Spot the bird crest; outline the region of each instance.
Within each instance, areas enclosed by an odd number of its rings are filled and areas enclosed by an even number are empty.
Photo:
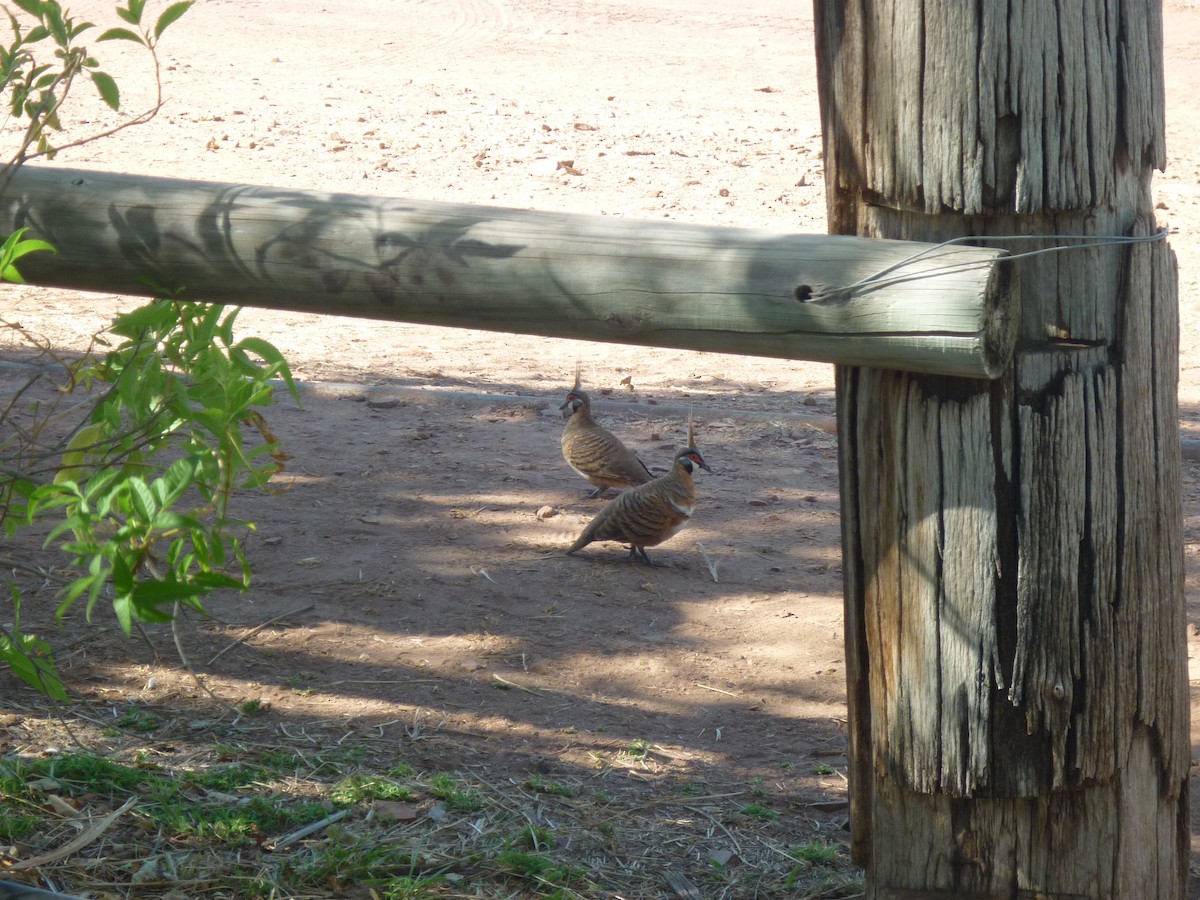
[[[688,430],[687,439],[687,448],[696,448],[695,438],[694,417],[694,401],[689,408]]]
[[[572,392],[578,391],[581,387],[581,364],[577,361],[575,369],[575,379]]]

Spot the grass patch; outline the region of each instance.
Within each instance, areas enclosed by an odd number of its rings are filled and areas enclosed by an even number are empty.
[[[792,848],[790,852],[792,856],[812,867],[830,867],[837,864],[841,851],[838,845],[821,840],[812,840]]]
[[[32,834],[39,826],[42,820],[42,816],[27,814],[14,814],[6,812],[0,819],[0,841],[9,842],[25,839]]]
[[[567,886],[583,886],[587,884],[586,872],[579,867],[562,863],[543,853],[534,853],[513,849],[501,851],[496,858],[496,863],[500,870],[516,877],[531,887],[546,889]]]
[[[149,733],[157,730],[164,725],[163,720],[153,713],[135,706],[131,706],[126,708],[116,720],[116,727],[135,732],[144,733]]]
[[[646,740],[639,739],[630,742],[623,752],[626,757],[632,760],[641,761],[646,759],[649,754],[650,746]]]
[[[242,847],[258,843],[263,839],[319,820],[328,815],[328,807],[322,803],[295,798],[287,799],[256,796],[234,807],[215,807],[203,802],[184,803],[166,807],[152,819],[164,828],[173,839],[195,846],[217,842],[232,847]]]
[[[330,800],[339,805],[352,805],[366,800],[377,799],[408,801],[416,799],[414,792],[409,788],[388,777],[364,775],[354,775],[344,779],[333,786],[330,793]]]
[[[526,789],[534,792],[567,798],[573,797],[575,793],[571,788],[556,782],[547,779],[540,775],[534,775],[522,784]]]
[[[863,883],[860,873],[849,865],[848,854],[840,844],[822,839],[813,839],[791,847],[785,855],[794,862],[784,881],[784,886],[796,896],[841,898],[861,895]]]
[[[443,802],[448,809],[460,812],[469,812],[479,810],[484,806],[482,800],[476,792],[469,788],[462,788],[454,777],[447,773],[437,773],[430,779],[428,789],[430,794]]]
[[[265,706],[264,702],[260,699],[252,699],[242,702],[238,707],[239,712],[246,717],[251,717],[257,715],[264,710]]]
[[[271,724],[242,719],[208,744],[175,747],[156,737],[153,747],[130,728],[122,733],[129,746],[108,753],[82,752],[0,757],[0,846],[14,846],[19,859],[60,848],[132,798],[134,802],[97,840],[38,870],[74,894],[155,892],[180,896],[283,897],[375,896],[387,900],[426,900],[472,896],[570,900],[669,895],[666,873],[684,873],[704,896],[776,896],[805,900],[850,898],[863,888],[840,843],[803,829],[756,799],[763,785],[660,784],[587,769],[503,778],[478,763],[466,771],[426,770],[396,758],[396,744],[311,733],[285,744]],[[714,824],[737,851],[738,866],[715,866],[704,862],[713,848]],[[627,760],[646,758],[650,745],[635,740],[615,751]],[[110,726],[94,728],[95,746]]]
[[[286,875],[284,882],[308,885],[323,884],[335,891],[346,891],[357,885],[380,887],[390,882],[407,883],[407,887],[414,888],[418,880],[426,886],[437,884],[438,878],[415,876],[410,874],[423,868],[423,862],[407,848],[378,842],[365,835],[356,835],[344,829],[335,829],[326,839],[296,859],[294,869]]]
[[[742,809],[742,814],[747,817],[762,820],[773,820],[778,818],[778,813],[771,809],[759,803],[746,804]]]

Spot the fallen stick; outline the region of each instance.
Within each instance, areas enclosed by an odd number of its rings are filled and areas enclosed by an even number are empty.
[[[346,809],[340,811],[289,834],[277,841],[265,845],[264,849],[271,851],[281,850],[293,844],[318,831],[323,829],[347,816],[352,810]]]
[[[308,611],[314,608],[314,603],[309,605],[289,611],[274,617],[262,623],[218,652],[208,661],[207,665],[211,665],[223,654],[248,640],[263,629],[287,617]]]
[[[138,797],[131,797],[124,804],[74,839],[56,850],[15,863],[8,867],[8,871],[19,871],[34,868],[58,861],[72,855],[97,840],[115,823],[118,818],[134,806]]]

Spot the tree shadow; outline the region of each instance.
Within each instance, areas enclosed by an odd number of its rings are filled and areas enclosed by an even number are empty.
[[[700,481],[700,509],[691,527],[655,555],[666,565],[656,569],[629,563],[619,545],[596,545],[581,559],[562,555],[574,534],[602,503],[583,499],[588,487],[560,459],[558,395],[531,404],[529,384],[503,385],[523,395],[479,397],[444,386],[434,398],[394,394],[387,382],[367,390],[304,389],[304,407],[281,403],[267,415],[293,457],[269,494],[246,495],[238,513],[257,524],[245,545],[257,574],[249,593],[212,598],[213,620],[188,618],[185,647],[196,671],[225,698],[264,697],[282,722],[336,721],[350,729],[421,720],[479,734],[511,758],[566,757],[576,762],[638,740],[723,766],[736,781],[771,773],[798,784],[811,779],[811,765],[785,778],[781,764],[796,765],[817,748],[836,763],[842,740],[844,682],[838,598],[836,456],[831,435],[785,417],[721,410],[721,428],[699,424],[700,441],[720,474]],[[53,629],[53,585],[25,583],[27,627],[48,633],[77,688],[106,685],[130,702],[159,702],[144,690],[148,671],[177,693],[187,686],[163,628],[148,628],[161,664],[144,644],[87,627],[79,610]],[[681,409],[614,404],[611,422],[654,464],[664,467],[687,428]],[[546,505],[560,513],[539,519]]]

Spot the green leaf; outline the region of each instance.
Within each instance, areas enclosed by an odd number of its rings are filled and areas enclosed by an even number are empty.
[[[131,634],[134,617],[132,598],[129,594],[122,594],[114,599],[113,604],[113,608],[122,629],[127,636]]]
[[[94,454],[98,443],[102,440],[105,432],[104,424],[94,423],[80,428],[73,437],[63,452],[60,466],[54,477],[55,483],[79,480],[83,477],[82,468],[86,463],[89,456]]]
[[[116,12],[122,19],[134,25],[140,25],[145,5],[145,0],[130,0],[127,8],[116,7]]]
[[[71,519],[67,519],[55,526],[45,540],[43,546],[48,547],[62,534],[67,531],[74,529],[76,523]]]
[[[153,520],[157,511],[154,495],[143,479],[135,476],[130,478],[127,483],[129,488],[131,502],[134,510],[141,520],[148,523]]]
[[[119,552],[112,557],[112,578],[114,590],[121,596],[130,594],[134,586],[133,572],[128,562],[123,554]]]
[[[43,17],[46,24],[49,28],[57,44],[64,49],[70,46],[68,30],[61,10],[56,3],[46,3],[43,7]]]
[[[42,0],[13,0],[14,4],[27,13],[36,17],[40,18],[44,4]]]
[[[24,240],[23,235],[28,231],[28,227],[18,229],[8,236],[0,246],[0,278],[14,283],[24,283],[24,279],[14,265],[16,261],[33,252],[46,251],[55,252],[55,248],[45,241],[34,239]]]
[[[95,27],[93,23],[85,21],[80,23],[72,25],[69,32],[71,40],[74,41],[82,33]]]
[[[153,606],[144,606],[140,607],[133,605],[131,600],[131,614],[136,620],[153,623],[163,623],[171,621],[172,617],[172,611],[165,611]]]
[[[21,241],[15,249],[15,258],[20,258],[32,252],[46,251],[49,252],[56,252],[56,248],[47,241],[36,239],[29,239],[31,240]]]
[[[126,314],[117,317],[111,327],[112,331],[120,336],[133,338],[140,336],[143,331],[153,328],[164,328],[171,317],[170,303],[163,301],[154,301]]]
[[[226,347],[233,345],[233,328],[236,320],[243,308],[244,307],[236,307],[230,312],[220,324],[219,329],[219,333],[222,341]]]
[[[12,673],[34,688],[60,701],[67,701],[67,694],[56,672],[48,644],[34,636],[22,634],[14,623],[6,632],[0,630],[0,661],[8,664]],[[14,604],[20,604],[14,587]]]
[[[203,565],[207,565],[211,563],[212,555],[208,531],[191,534],[191,538],[192,544],[195,552],[191,555]]]
[[[54,250],[53,246],[44,241],[34,239],[24,240],[24,235],[30,228],[19,228],[5,239],[4,244],[0,245],[0,254],[7,264],[37,250]]]
[[[90,72],[91,78],[101,97],[108,106],[114,110],[120,110],[120,98],[118,86],[114,79],[106,73],[99,71]]]
[[[128,29],[118,27],[114,27],[103,32],[96,40],[101,41],[122,40],[131,41],[145,46],[145,39],[140,35]]]
[[[227,420],[222,409],[217,409],[196,410],[193,416],[193,423],[198,425],[219,440],[225,435]]]
[[[237,347],[255,353],[267,362],[271,367],[272,374],[278,374],[284,381],[296,402],[300,403],[300,397],[289,367],[281,352],[271,343],[261,338],[255,337],[247,337],[238,342]]]
[[[88,569],[91,576],[88,580],[87,591],[86,618],[90,623],[93,610],[99,598],[101,591],[105,586],[111,574],[111,568],[105,567],[103,557],[95,554],[88,565]],[[60,615],[64,607],[60,605]]]
[[[90,575],[79,578],[71,583],[64,592],[64,599],[56,614],[60,618],[74,601],[91,587],[92,583],[96,576]]]
[[[109,467],[94,473],[88,478],[83,495],[86,501],[103,508],[107,506],[106,500],[119,491],[120,487],[117,483],[125,474],[120,468]]]
[[[155,39],[159,39],[164,31],[172,24],[180,18],[192,5],[195,0],[184,0],[184,2],[178,2],[168,7],[159,17],[156,23],[154,31]]]
[[[139,613],[144,609],[155,607],[197,596],[206,592],[206,588],[192,581],[187,582],[154,580],[142,580],[136,585],[133,591],[134,606]]]
[[[176,512],[170,511],[160,511],[154,520],[153,527],[160,532],[165,532],[200,529],[204,527],[203,523],[197,518]]]
[[[193,582],[204,587],[206,592],[218,589],[229,589],[241,591],[246,589],[247,585],[242,581],[217,572],[199,572],[192,578]]]
[[[196,325],[197,333],[188,337],[192,340],[199,340],[204,348],[211,347],[220,325],[220,320],[225,308],[221,305],[197,305],[203,311]]]
[[[241,544],[235,537],[232,542],[235,555],[240,564],[243,575],[243,589],[247,589],[250,585],[252,572],[249,562],[245,555]]]
[[[174,461],[155,482],[157,492],[161,485],[161,492],[158,496],[160,507],[167,507],[176,501],[193,483],[199,470],[199,461],[194,457],[187,457]]]

